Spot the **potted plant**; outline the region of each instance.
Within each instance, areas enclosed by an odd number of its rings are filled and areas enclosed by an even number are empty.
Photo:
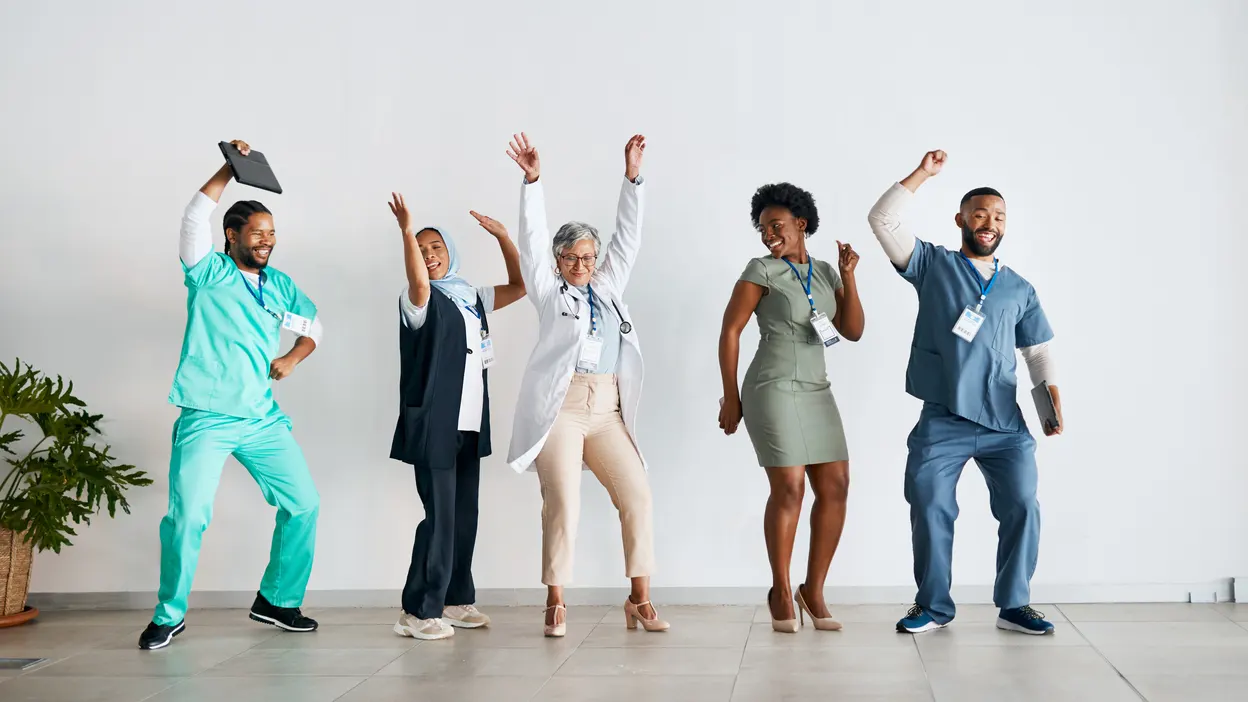
[[[0,362],[0,449],[10,469],[0,479],[0,627],[17,625],[33,619],[39,613],[26,605],[34,549],[58,552],[77,534],[73,525],[86,523],[106,505],[110,517],[115,516],[117,508],[131,512],[124,493],[128,487],[152,484],[145,472],[116,462],[107,445],[97,444],[101,415],[91,414],[73,393],[73,385],[56,376],[56,381],[18,360],[10,367]],[[9,426],[9,419],[21,420],[39,430],[37,436]]]

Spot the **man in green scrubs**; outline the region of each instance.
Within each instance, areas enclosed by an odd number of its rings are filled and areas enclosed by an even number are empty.
[[[226,164],[194,195],[182,218],[180,254],[187,290],[187,324],[179,363],[169,400],[182,410],[173,428],[168,511],[160,525],[161,561],[159,600],[152,622],[139,638],[140,649],[162,649],[186,628],[184,619],[203,534],[210,521],[215,494],[226,458],[233,454],[258,483],[267,502],[278,509],[268,565],[249,618],[289,631],[314,632],[318,623],[302,615],[300,608],[312,567],[319,498],[302,452],[292,436],[292,426],[273,398],[270,381],[283,379],[316,348],[322,331],[315,304],[286,275],[267,265],[276,240],[272,214],[257,201],[237,201],[224,215],[225,253],[213,253],[209,219],[232,174]],[[281,329],[291,329],[298,337],[290,352],[278,357]],[[238,141],[232,143],[247,155],[248,144]]]

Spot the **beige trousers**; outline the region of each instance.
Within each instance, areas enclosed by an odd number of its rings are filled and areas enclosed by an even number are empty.
[[[576,537],[579,519],[582,463],[586,464],[606,489],[619,513],[625,559],[626,577],[650,576],[654,563],[651,492],[641,458],[622,420],[617,382],[615,375],[592,375],[576,373],[572,378],[566,398],[542,450],[535,461],[542,492],[543,554],[542,582],[548,586],[563,586],[571,581]]]

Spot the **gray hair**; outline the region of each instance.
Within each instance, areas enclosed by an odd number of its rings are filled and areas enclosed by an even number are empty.
[[[594,244],[595,255],[599,253],[601,242],[598,232],[595,228],[588,224],[581,222],[572,221],[561,226],[554,236],[552,244],[552,252],[557,260],[564,252],[581,240],[592,240]]]

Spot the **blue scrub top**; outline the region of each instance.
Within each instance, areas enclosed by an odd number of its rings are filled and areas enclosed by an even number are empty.
[[[995,282],[980,312],[987,318],[971,343],[959,338],[952,331],[965,307],[978,304],[981,293],[980,283],[988,282],[961,257],[960,253],[918,239],[908,265],[900,274],[917,289],[919,305],[906,378],[906,391],[917,399],[942,405],[954,414],[996,431],[1026,432],[1026,426],[1017,401],[1016,350],[1050,341],[1054,335],[1032,285],[1011,269],[1001,266]]]
[[[318,308],[286,275],[269,266],[262,273],[264,308],[251,291],[260,292],[247,282],[233,260],[225,254],[216,251],[189,268],[183,263],[187,290],[187,322],[181,356],[169,398],[171,403],[180,407],[208,411],[235,417],[260,419],[280,413],[271,391],[270,362],[278,357],[282,316],[288,312],[313,320]]]

